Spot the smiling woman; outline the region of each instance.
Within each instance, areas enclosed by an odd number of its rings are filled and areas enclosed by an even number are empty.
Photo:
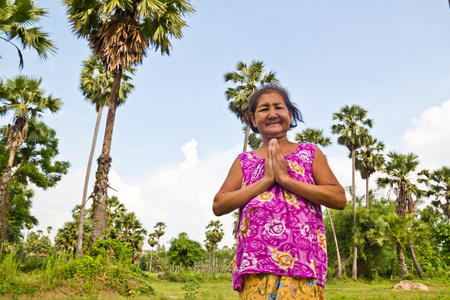
[[[214,198],[213,211],[217,216],[229,213],[239,207],[239,224],[237,232],[237,248],[233,266],[233,288],[240,292],[240,299],[278,299],[297,299],[301,294],[304,299],[323,299],[323,288],[325,283],[327,268],[326,244],[321,205],[342,210],[346,204],[345,192],[331,170],[322,152],[313,144],[306,143],[298,144],[291,142],[287,139],[287,131],[301,121],[301,114],[297,107],[292,104],[286,91],[279,85],[270,84],[260,88],[251,97],[249,103],[249,119],[252,130],[261,134],[264,143],[258,150],[241,153],[233,164],[224,183]]]

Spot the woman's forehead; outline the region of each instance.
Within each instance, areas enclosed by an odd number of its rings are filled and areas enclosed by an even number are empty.
[[[266,93],[260,96],[257,102],[257,106],[261,106],[264,105],[264,106],[272,104],[278,104],[280,103],[285,104],[284,101],[283,97],[278,93],[276,92],[269,92],[271,93]]]

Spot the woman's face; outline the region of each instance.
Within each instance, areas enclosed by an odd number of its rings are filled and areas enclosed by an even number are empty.
[[[257,127],[262,136],[268,138],[276,138],[285,136],[290,127],[292,119],[292,112],[289,111],[281,95],[275,92],[272,92],[261,95],[259,99],[254,113],[250,113],[250,118],[256,128]]]

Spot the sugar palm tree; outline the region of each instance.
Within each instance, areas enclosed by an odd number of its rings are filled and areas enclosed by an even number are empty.
[[[367,111],[359,106],[355,105],[349,106],[347,105],[342,107],[339,112],[333,114],[333,120],[338,120],[338,123],[332,126],[332,133],[339,135],[338,140],[338,144],[342,145],[347,147],[351,153],[352,161],[352,186],[353,202],[354,224],[354,234],[353,255],[352,278],[357,279],[357,235],[356,212],[356,197],[355,174],[355,164],[356,150],[365,144],[366,138],[368,134],[368,130],[367,127],[371,128],[373,124],[372,119],[366,119]]]
[[[407,215],[411,215],[414,216],[415,208],[414,196],[418,199],[425,193],[417,187],[411,180],[411,176],[415,176],[415,171],[419,163],[418,156],[413,153],[409,153],[406,155],[392,151],[387,155],[389,159],[385,164],[385,167],[381,170],[388,176],[378,178],[377,183],[379,187],[391,187],[395,192],[397,197],[395,202],[396,214],[401,218]],[[413,262],[417,272],[420,277],[425,275],[418,262],[415,255],[413,241],[408,241],[409,246]]]
[[[225,93],[226,99],[229,100],[229,109],[232,111],[245,127],[245,135],[244,139],[243,152],[247,152],[247,147],[250,128],[248,125],[248,113],[247,111],[249,98],[253,94],[257,87],[257,85],[266,84],[272,82],[278,82],[275,76],[276,72],[270,72],[264,75],[264,63],[261,61],[253,61],[248,66],[243,62],[239,61],[236,67],[237,71],[227,72],[224,75],[225,82],[231,81],[238,86],[234,87],[229,87]]]
[[[0,80],[0,115],[3,116],[9,113],[13,114],[12,123],[7,125],[3,133],[8,139],[9,160],[1,175],[0,184],[0,242],[6,238],[8,230],[9,188],[10,182],[12,175],[12,168],[15,157],[18,150],[26,139],[38,139],[38,134],[39,126],[36,125],[38,117],[42,117],[42,113],[47,110],[55,114],[61,108],[62,104],[59,98],[55,98],[51,96],[44,96],[45,91],[40,88],[41,78],[33,78],[26,76],[20,75],[7,80],[5,84]]]
[[[92,54],[87,60],[83,61],[83,67],[80,80],[80,90],[87,101],[95,105],[97,116],[92,144],[86,172],[85,180],[82,199],[82,203],[80,211],[80,220],[77,240],[76,255],[82,257],[83,225],[85,210],[85,204],[87,200],[87,192],[89,181],[91,167],[96,144],[99,127],[102,114],[103,106],[107,105],[110,98],[113,79],[111,72],[105,70],[102,63]],[[118,97],[118,106],[123,103],[134,88],[134,86],[129,82],[131,79],[130,75],[134,75],[135,69],[131,67],[126,67],[122,73],[121,86]]]
[[[213,255],[213,270],[215,270],[215,253],[217,245],[222,239],[224,235],[221,222],[219,221],[210,221],[210,222],[206,228],[210,230],[206,231],[206,239],[211,243],[213,250],[212,249]]]
[[[151,254],[150,261],[149,272],[153,271],[152,270],[152,260],[153,250],[154,246],[158,245],[158,237],[156,233],[155,232],[150,234],[149,235],[148,243],[152,250],[150,253]]]
[[[366,143],[362,147],[361,149],[356,152],[356,158],[355,163],[356,169],[360,171],[362,179],[366,179],[366,207],[369,211],[369,180],[370,176],[378,170],[381,169],[384,163],[384,156],[378,153],[384,149],[384,143],[368,135]]]
[[[31,27],[34,25],[39,24],[43,17],[47,16],[47,11],[37,6],[33,0],[16,0],[13,2],[9,0],[0,0],[0,39],[16,48],[19,56],[19,68],[22,69],[24,64],[23,57],[21,49],[29,48],[35,50],[40,57],[47,60],[48,54],[54,54],[57,49],[53,41],[48,38],[48,34],[43,31],[41,27]],[[20,43],[20,47],[16,45],[16,42]]]
[[[159,245],[160,237],[165,233],[164,229],[167,227],[165,223],[163,222],[157,222],[155,226],[153,227],[156,229],[155,232],[157,235],[158,243]]]
[[[429,189],[427,192],[428,197],[434,196],[435,200],[431,202],[436,208],[442,209],[445,216],[450,220],[450,167],[444,166],[439,169],[432,172],[428,170],[423,170],[418,174],[425,176],[425,179],[421,178],[420,177],[418,181],[426,184]],[[441,203],[441,199],[444,199],[444,204]]]
[[[90,46],[94,53],[102,62],[107,70],[111,72],[114,78],[111,90],[111,95],[108,105],[108,112],[101,156],[98,159],[97,178],[94,189],[94,217],[93,240],[103,238],[106,227],[106,219],[105,215],[107,198],[108,176],[112,160],[110,156],[111,145],[117,102],[122,72],[125,67],[140,64],[147,51],[151,47],[163,54],[170,55],[171,43],[169,38],[182,38],[186,23],[183,19],[186,15],[195,11],[193,7],[188,0],[155,0],[151,1],[133,0],[107,0],[103,1],[97,0],[88,1],[74,0],[64,0],[63,2],[67,7],[67,13],[74,33],[77,37],[88,38]]]

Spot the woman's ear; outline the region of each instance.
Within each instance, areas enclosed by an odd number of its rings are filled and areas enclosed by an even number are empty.
[[[255,118],[253,113],[249,113],[249,117],[252,123],[255,128],[257,127]]]

